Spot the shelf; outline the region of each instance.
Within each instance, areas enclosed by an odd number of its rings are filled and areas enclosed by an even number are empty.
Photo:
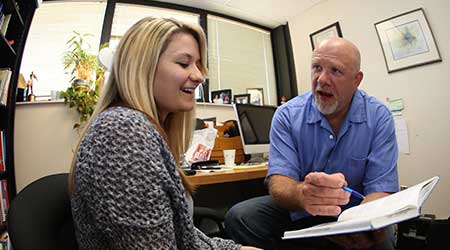
[[[7,123],[8,111],[6,106],[0,105],[0,129],[3,130],[6,128],[7,128]]]
[[[201,102],[196,102],[196,105],[199,106],[209,106],[224,107],[233,107],[233,104],[225,104],[217,103]]]
[[[6,158],[4,162],[6,171],[0,172],[0,180],[6,180],[9,201],[15,197],[17,191],[14,170],[14,148],[13,144],[14,138],[14,114],[16,97],[17,85],[22,55],[31,22],[36,6],[34,1],[24,0],[18,0],[19,2],[12,0],[1,0],[3,4],[2,12],[5,14],[11,14],[8,27],[6,34],[0,34],[0,68],[10,68],[12,72],[8,92],[9,94],[7,102],[7,106],[0,106],[0,129],[4,130],[4,135],[6,139],[6,144],[4,147]],[[15,41],[11,46],[7,41]],[[3,230],[0,224],[0,231]]]
[[[51,104],[65,104],[64,100],[62,99],[58,100],[49,100],[37,101],[29,102],[31,101],[20,102],[16,102],[16,106],[31,105]]]
[[[24,25],[24,22],[16,5],[14,0],[6,0],[2,2],[4,3],[4,9],[3,13],[8,14],[12,14],[18,18],[22,26]]]
[[[7,231],[7,224],[4,222],[0,222],[0,234],[5,233],[3,232]]]
[[[7,122],[6,117],[8,117],[7,111],[5,106],[0,106],[0,129],[3,130],[7,128],[8,126],[7,127]]]
[[[16,53],[12,46],[8,43],[7,39],[5,38],[3,34],[0,34],[0,51],[2,51],[2,59],[3,57],[3,52],[6,52],[5,58],[14,57],[16,56]]]

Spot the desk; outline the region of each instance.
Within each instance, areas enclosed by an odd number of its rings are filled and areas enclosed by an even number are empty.
[[[258,179],[265,178],[267,171],[267,166],[261,166],[263,167],[258,167],[246,169],[234,170],[229,170],[217,172],[203,173],[205,172],[196,173],[196,175],[186,177],[192,182],[191,183],[195,185],[202,185],[223,183],[240,181]]]
[[[228,209],[233,205],[241,201],[258,196],[267,195],[268,193],[264,185],[264,179],[267,173],[267,166],[263,166],[259,167],[251,167],[247,169],[231,170],[216,172],[211,172],[207,173],[203,172],[199,172],[192,176],[186,176],[193,184],[199,186],[194,194],[194,202],[196,206],[208,207],[220,210]]]

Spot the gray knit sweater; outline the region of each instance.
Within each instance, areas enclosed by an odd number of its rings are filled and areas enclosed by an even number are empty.
[[[114,107],[106,110],[96,117],[80,145],[77,156],[75,175],[75,186],[71,200],[72,210],[78,243],[81,250],[124,249],[203,249],[238,249],[241,247],[231,241],[217,238],[209,238],[194,227],[185,196],[185,190],[181,183],[181,179],[176,169],[174,158],[162,137],[152,124],[142,113],[122,107]]]

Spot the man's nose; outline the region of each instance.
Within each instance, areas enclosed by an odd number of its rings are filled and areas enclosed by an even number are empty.
[[[320,84],[327,84],[329,79],[329,73],[325,70],[323,70],[323,71],[319,73],[319,75],[317,79],[317,83]]]

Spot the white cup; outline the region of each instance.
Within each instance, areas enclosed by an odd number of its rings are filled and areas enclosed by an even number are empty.
[[[57,91],[55,90],[51,90],[51,100],[57,100]]]
[[[234,149],[230,149],[226,150],[223,150],[224,160],[225,162],[225,166],[234,166],[235,164],[235,154],[236,150]]]

